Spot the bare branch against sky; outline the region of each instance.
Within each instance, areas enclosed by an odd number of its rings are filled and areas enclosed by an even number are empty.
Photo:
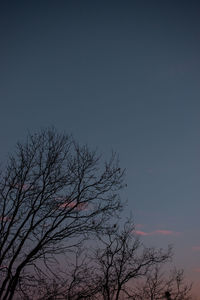
[[[123,185],[123,172],[119,167],[114,153],[108,163],[101,164],[101,158],[94,152],[89,150],[87,146],[80,146],[70,137],[64,134],[58,134],[55,130],[47,129],[33,135],[28,136],[26,143],[17,145],[16,153],[9,160],[5,172],[2,173],[0,191],[1,200],[0,205],[1,224],[0,231],[0,263],[1,283],[0,294],[1,300],[11,300],[22,274],[25,278],[24,270],[34,265],[38,267],[43,260],[45,263],[57,254],[65,252],[88,237],[90,233],[103,231],[109,224],[110,218],[121,209],[121,203],[118,193]]]

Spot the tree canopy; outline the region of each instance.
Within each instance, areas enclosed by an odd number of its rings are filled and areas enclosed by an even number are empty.
[[[118,193],[123,185],[123,172],[119,167],[116,155],[112,154],[108,162],[101,162],[101,157],[94,151],[90,151],[87,146],[81,146],[70,136],[63,134],[59,134],[53,129],[45,129],[33,135],[29,134],[25,143],[18,143],[16,152],[10,156],[6,168],[2,171],[0,185],[0,298],[4,300],[11,300],[21,279],[26,277],[26,273],[31,266],[37,268],[42,260],[46,265],[48,260],[53,259],[55,255],[66,251],[93,232],[99,232],[106,229],[108,219],[120,210],[121,204]]]
[[[134,225],[130,219],[120,226],[117,221],[123,204],[120,198],[120,191],[124,186],[124,171],[120,168],[117,155],[113,152],[108,161],[104,161],[97,151],[90,150],[88,146],[77,143],[72,136],[58,133],[54,128],[48,128],[33,134],[28,134],[26,141],[22,143],[18,143],[14,154],[9,156],[8,162],[1,171],[0,184],[0,300],[20,299],[27,300],[78,300],[82,299],[95,300],[109,300],[132,299],[155,300],[172,295],[178,300],[190,299],[189,295],[191,287],[184,284],[183,272],[177,271],[167,277],[160,275],[160,269],[171,257],[171,248],[165,250],[145,247],[135,234]]]

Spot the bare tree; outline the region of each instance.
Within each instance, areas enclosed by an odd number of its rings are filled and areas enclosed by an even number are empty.
[[[149,248],[144,247],[137,237],[134,234],[134,228],[129,220],[127,221],[121,231],[116,225],[111,229],[109,228],[104,236],[99,236],[98,248],[92,251],[92,254],[88,255],[89,250],[87,250],[87,256],[83,255],[85,263],[75,264],[73,270],[73,281],[71,278],[71,284],[67,289],[65,295],[69,295],[66,299],[80,300],[78,299],[89,299],[94,300],[98,299],[107,300],[129,299],[131,291],[131,285],[133,285],[138,278],[143,278],[154,265],[167,262],[171,256],[171,250],[170,248],[166,251]]]
[[[134,297],[133,295],[132,299],[137,300],[155,300],[164,299],[183,300],[187,300],[192,299],[190,294],[192,286],[191,284],[186,284],[184,278],[184,271],[180,270],[174,269],[168,273],[165,269],[165,272],[162,265],[158,264],[153,267],[146,275],[144,280],[139,284],[135,288],[133,292]]]
[[[134,228],[129,220],[121,230],[115,225],[98,237],[97,248],[79,248],[75,254],[75,258],[70,260],[75,262],[70,263],[66,266],[66,270],[58,278],[51,281],[41,276],[36,289],[37,293],[37,297],[34,291],[35,300],[81,300],[85,299],[90,300],[117,300],[121,299],[146,300],[159,300],[163,299],[184,300],[192,299],[190,296],[191,285],[187,285],[184,280],[183,271],[177,270],[172,270],[168,276],[162,269],[171,259],[172,254],[170,248],[166,251],[149,248],[145,248],[139,240],[134,234]],[[28,300],[33,299],[28,291],[23,299]],[[94,240],[90,246],[94,244]]]
[[[127,221],[122,230],[116,230],[116,232],[107,232],[106,240],[101,239],[105,247],[96,251],[95,258],[97,265],[97,280],[100,287],[100,292],[99,292],[104,300],[118,300],[122,297],[127,298],[129,295],[129,288],[137,278],[140,278],[145,276],[152,266],[162,263],[167,262],[171,256],[171,249],[164,251],[161,249],[156,250],[155,248],[146,248],[134,234],[134,227],[129,220]]]
[[[90,151],[87,146],[79,146],[72,137],[57,133],[54,129],[47,129],[33,135],[29,134],[27,140],[24,144],[18,143],[16,153],[10,157],[7,165],[1,176],[0,185],[0,300],[11,300],[22,282],[26,279],[30,282],[33,277],[33,270],[37,271],[42,265],[41,272],[45,266],[53,272],[50,266],[55,262],[56,256],[68,250],[85,238],[92,232],[100,232],[108,226],[107,222],[111,216],[118,212],[121,207],[121,203],[118,194],[123,185],[123,172],[119,167],[116,155],[112,154],[111,159],[102,165],[100,156],[95,152]]]

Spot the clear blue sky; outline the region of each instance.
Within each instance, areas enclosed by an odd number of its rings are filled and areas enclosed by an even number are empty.
[[[7,152],[12,150],[17,140],[25,138],[28,130],[34,131],[42,127],[53,125],[59,130],[64,130],[68,133],[73,133],[77,140],[88,143],[92,147],[96,147],[107,155],[112,148],[119,153],[122,167],[126,167],[128,188],[123,194],[128,200],[128,207],[123,215],[128,214],[132,209],[137,228],[146,244],[150,245],[163,246],[173,242],[175,250],[175,262],[186,269],[189,278],[197,281],[200,274],[200,187],[200,53],[200,4],[196,1],[42,1],[1,1],[0,8],[0,137],[1,144],[0,153],[3,161]]]

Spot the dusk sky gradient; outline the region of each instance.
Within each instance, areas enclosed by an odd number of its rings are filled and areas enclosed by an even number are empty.
[[[137,231],[146,245],[154,245],[158,247],[165,247],[171,242],[174,246],[175,259],[173,263],[186,270],[187,278],[195,282],[195,290],[200,289],[200,128],[200,1],[69,1],[22,1],[0,1],[0,30],[1,34],[0,45],[0,121],[1,161],[5,160],[8,152],[12,152],[17,141],[25,138],[28,130],[33,132],[43,127],[54,125],[59,130],[72,133],[77,140],[99,150],[108,156],[112,149],[119,153],[120,163],[127,171],[126,177],[128,186],[122,195],[129,202],[123,214],[124,218],[132,211]]]

